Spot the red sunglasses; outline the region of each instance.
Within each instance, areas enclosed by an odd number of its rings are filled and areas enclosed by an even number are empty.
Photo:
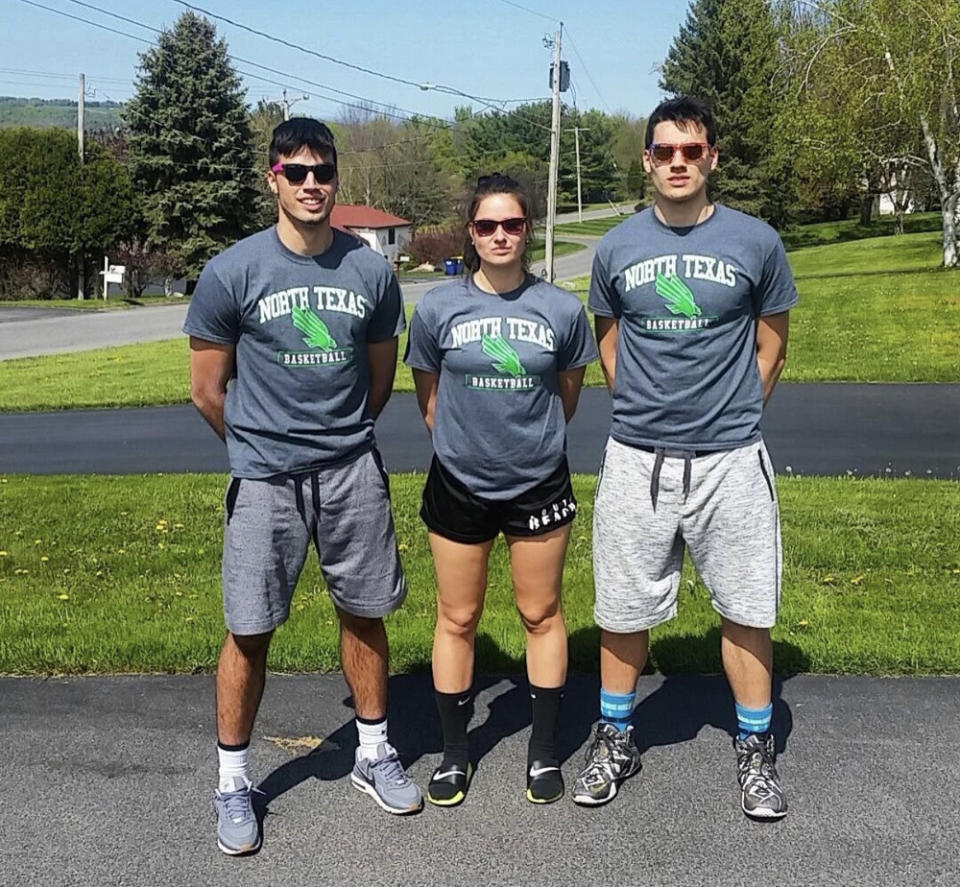
[[[471,223],[477,235],[485,237],[493,235],[496,231],[498,227],[502,227],[505,233],[509,235],[516,236],[522,235],[526,229],[526,219],[522,217],[515,217],[502,220],[480,219],[475,219]]]
[[[648,150],[653,160],[662,163],[673,161],[678,150],[685,161],[693,163],[701,160],[709,151],[711,147],[707,142],[690,142],[681,144],[663,143],[652,143]]]

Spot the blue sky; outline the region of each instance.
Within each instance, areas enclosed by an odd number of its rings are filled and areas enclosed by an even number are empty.
[[[654,3],[637,0],[516,0],[526,11],[505,0],[486,0],[482,3],[459,0],[362,0],[352,3],[255,2],[251,0],[190,0],[198,6],[321,53],[415,83],[430,83],[497,100],[546,98],[551,52],[541,40],[564,20],[564,57],[571,66],[574,91],[563,96],[566,103],[643,116],[660,100],[656,71],[687,12],[685,0]],[[147,45],[15,0],[0,0],[3,24],[0,50],[0,95],[76,98],[78,72],[86,73],[89,99],[122,101],[132,94],[138,53]],[[279,82],[270,84],[245,75],[249,100],[278,97],[284,84],[291,96],[309,93],[312,98],[296,103],[295,112],[336,120],[345,109],[332,97],[320,97],[321,88],[297,81],[298,76],[393,107],[400,114],[415,112],[451,117],[455,106],[470,100],[434,90],[400,84],[316,58],[221,22],[214,22],[234,55],[284,72],[278,76],[239,62],[237,67]],[[83,0],[93,5],[158,28],[171,26],[185,7],[172,0]],[[155,34],[68,0],[35,0],[43,5],[150,40]]]

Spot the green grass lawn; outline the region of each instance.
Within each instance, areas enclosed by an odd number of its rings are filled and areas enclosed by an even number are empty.
[[[570,222],[558,224],[555,229],[557,234],[567,234],[591,237],[592,236],[600,237],[625,220],[632,213],[626,213],[623,215],[587,220],[583,222]]]
[[[32,674],[141,671],[182,672],[213,669],[223,633],[220,590],[223,475],[6,477],[0,486],[0,673]],[[779,482],[783,511],[785,576],[782,615],[775,633],[778,670],[878,674],[959,673],[960,665],[960,484],[944,481],[783,478]],[[398,538],[411,589],[408,601],[388,622],[395,671],[424,670],[428,667],[435,610],[435,584],[426,533],[417,515],[423,475],[395,475],[392,483]],[[278,633],[270,665],[277,670],[333,670],[338,668],[336,619],[312,554],[295,598],[291,620]],[[717,619],[703,586],[687,566],[682,582],[680,617],[654,632],[653,661],[662,671],[718,672]],[[592,623],[591,518],[595,477],[577,476],[574,483],[582,509],[574,528],[565,577],[565,604],[574,670],[596,669],[598,635]],[[523,637],[514,607],[504,546],[499,542],[493,556],[477,669],[485,671],[521,671]]]
[[[876,219],[866,226],[861,225],[857,219],[809,224],[795,227],[780,233],[788,251],[806,247],[884,236],[895,235],[895,219],[891,216],[884,216]],[[941,213],[916,213],[904,217],[904,233],[941,232]]]
[[[572,254],[586,249],[586,245],[579,243],[559,240],[554,242],[554,258]],[[545,243],[537,241],[529,250],[528,255],[531,262],[539,261],[545,259]]]
[[[138,299],[130,299],[120,296],[112,295],[107,301],[100,298],[80,300],[76,299],[39,299],[0,301],[0,307],[10,307],[14,308],[29,307],[74,309],[86,311],[125,310],[141,307],[180,304],[184,304],[185,298],[182,294],[168,297],[164,296],[144,296]]]

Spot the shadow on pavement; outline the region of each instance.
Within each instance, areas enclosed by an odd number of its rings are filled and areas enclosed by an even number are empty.
[[[650,656],[664,674],[654,690],[645,694],[644,681],[640,684],[640,700],[634,716],[637,742],[642,752],[654,747],[693,740],[706,725],[722,730],[734,737],[736,730],[733,699],[725,677],[720,672],[720,632],[717,626],[703,635],[653,639]],[[485,708],[488,716],[478,724],[475,715],[469,735],[471,756],[476,767],[503,740],[530,727],[530,701],[522,660],[506,655],[487,634],[477,636],[476,661],[483,667],[501,667],[507,675],[479,674],[474,682],[474,695],[481,713]],[[442,738],[429,674],[394,675],[390,680],[389,699],[390,737],[408,768],[423,756],[441,754]],[[338,780],[347,776],[353,767],[357,736],[352,714],[312,752],[286,762],[269,774],[259,786],[261,808],[307,779]],[[592,733],[598,715],[599,675],[576,673],[569,676],[558,732],[558,755],[564,763],[584,745]],[[774,703],[773,726],[779,753],[783,751],[793,728],[792,712],[782,697],[782,686],[790,675],[774,678],[773,697]],[[600,633],[593,627],[575,632],[570,638],[571,664],[585,659],[589,651],[596,669]],[[810,664],[801,650],[788,642],[775,641],[776,667],[789,667],[791,672],[804,671]],[[716,674],[690,674],[693,666],[715,663]],[[353,706],[348,696],[342,702],[347,709]]]

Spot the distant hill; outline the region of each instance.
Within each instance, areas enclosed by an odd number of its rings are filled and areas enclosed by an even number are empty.
[[[0,96],[0,127],[27,126],[42,128],[56,128],[75,129],[77,124],[77,102],[65,99],[47,100],[43,99]],[[102,130],[111,130],[121,125],[120,115],[123,105],[117,102],[92,102],[85,102],[85,129],[89,131]]]

